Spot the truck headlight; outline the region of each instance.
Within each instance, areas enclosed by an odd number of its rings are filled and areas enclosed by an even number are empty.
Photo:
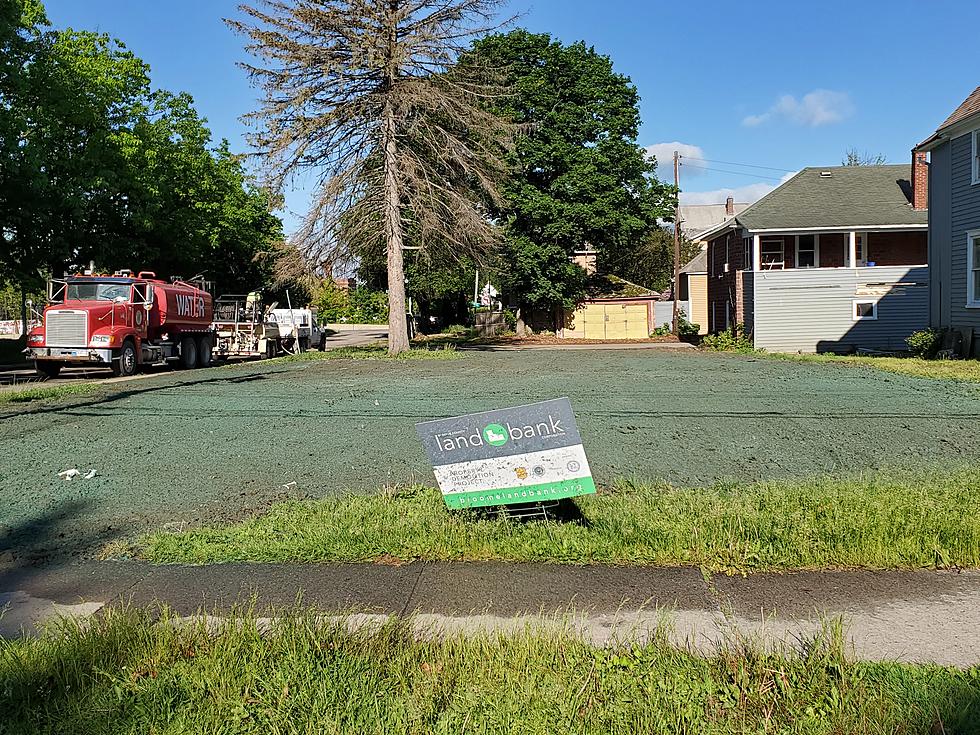
[[[100,344],[107,345],[111,343],[111,336],[107,335],[96,335],[91,338],[91,344]]]

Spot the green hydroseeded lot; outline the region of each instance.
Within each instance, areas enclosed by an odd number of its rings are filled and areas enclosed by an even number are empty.
[[[166,563],[210,563],[234,561],[356,562],[382,560],[492,560],[595,564],[696,565],[709,570],[737,571],[848,567],[878,568],[980,566],[980,471],[963,471],[950,475],[934,474],[902,479],[858,478],[848,480],[774,481],[753,485],[720,485],[699,489],[628,485],[576,500],[582,516],[577,522],[522,523],[481,518],[478,514],[447,511],[437,490],[421,489],[281,504],[267,514],[236,524],[200,528],[180,533],[156,533],[146,537],[136,551],[150,561]]]
[[[542,350],[450,352],[452,359],[339,359],[259,362],[223,368],[163,374],[125,383],[103,385],[96,393],[0,407],[0,546],[38,553],[89,553],[106,543],[153,530],[172,530],[247,518],[285,500],[316,500],[348,491],[373,492],[388,485],[431,485],[434,480],[413,426],[420,421],[568,395],[573,404],[594,474],[604,488],[623,479],[637,483],[695,487],[717,483],[881,473],[900,478],[909,471],[980,466],[980,385],[950,380],[929,380],[847,365],[795,362],[752,356],[647,350]],[[98,470],[94,479],[64,482],[57,473],[70,468]]]
[[[195,733],[252,733],[305,732],[374,734],[405,733],[590,733],[612,735],[653,732],[728,733],[958,733],[980,733],[980,672],[929,666],[849,662],[839,627],[830,625],[824,635],[801,643],[800,649],[764,652],[745,640],[733,640],[714,656],[704,657],[670,646],[664,633],[642,646],[594,648],[569,634],[420,638],[407,625],[394,621],[373,630],[349,630],[343,621],[327,621],[303,614],[286,614],[263,628],[251,617],[188,623],[127,611],[52,630],[40,638],[0,642],[0,700],[5,734],[140,732]]]

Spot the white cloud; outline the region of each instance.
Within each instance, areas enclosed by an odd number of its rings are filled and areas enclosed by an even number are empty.
[[[690,164],[684,171],[685,177],[700,175],[704,172],[700,167],[705,166],[703,149],[698,146],[675,141],[655,144],[646,146],[645,151],[648,156],[654,156],[658,164],[658,177],[662,180],[672,179],[673,155],[676,150],[681,155],[683,164]]]
[[[785,174],[778,184],[759,182],[733,188],[723,188],[714,190],[695,192],[682,191],[680,195],[680,202],[687,205],[710,204],[724,204],[729,196],[733,197],[736,203],[753,203],[775,189],[778,185],[783,183],[796,174],[795,172]]]
[[[784,95],[766,112],[755,115],[748,115],[743,119],[742,124],[750,127],[757,126],[774,119],[784,119],[804,126],[813,127],[840,122],[854,113],[854,105],[848,93],[823,89],[818,89],[805,94],[800,100],[792,95]]]

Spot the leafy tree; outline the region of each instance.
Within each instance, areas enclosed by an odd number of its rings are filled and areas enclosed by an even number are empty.
[[[254,138],[277,189],[298,171],[315,170],[322,182],[298,239],[316,267],[371,250],[385,252],[390,311],[388,348],[393,355],[408,348],[403,248],[408,235],[414,244],[447,259],[482,252],[498,235],[475,194],[497,201],[497,182],[504,170],[500,154],[509,141],[509,127],[485,108],[484,99],[496,93],[485,67],[453,65],[453,61],[474,36],[485,32],[498,0],[307,0],[297,3],[280,0],[262,0],[255,6],[242,6],[249,21],[228,23],[251,40],[248,48],[259,60],[245,67],[264,92],[263,107],[251,116],[260,130]]]
[[[37,0],[17,0],[0,11],[0,92],[0,222],[5,246],[0,252],[0,280],[35,288],[48,273],[56,273],[93,260],[101,268],[131,267],[187,276],[204,271],[222,287],[249,289],[258,286],[269,267],[255,257],[282,236],[280,221],[270,213],[271,198],[250,181],[239,159],[231,154],[225,142],[214,149],[205,122],[196,114],[190,96],[151,91],[148,66],[109,36],[81,31],[51,30]]]
[[[641,239],[628,255],[614,262],[612,269],[619,276],[633,282],[661,292],[669,289],[673,278],[674,254],[673,232],[663,227],[657,226]],[[682,267],[699,253],[701,247],[682,236],[680,263]]]
[[[546,35],[519,30],[490,36],[477,41],[466,62],[504,69],[512,94],[495,104],[497,109],[523,128],[510,161],[513,175],[504,189],[506,204],[494,212],[507,226],[503,262],[505,285],[519,297],[523,305],[547,308],[572,306],[583,294],[585,279],[581,269],[570,263],[571,253],[588,245],[599,252],[599,262],[606,267],[627,261],[639,243],[656,227],[657,218],[669,216],[673,202],[673,189],[655,180],[655,161],[649,160],[637,143],[639,116],[637,91],[628,78],[614,71],[611,59],[580,42],[566,46]]]
[[[887,163],[887,157],[883,154],[873,154],[866,152],[859,152],[858,149],[852,147],[846,150],[844,159],[842,161],[842,166],[852,166],[883,165]]]

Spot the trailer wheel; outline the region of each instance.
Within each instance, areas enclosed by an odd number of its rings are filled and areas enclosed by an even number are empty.
[[[197,344],[195,339],[191,337],[184,337],[180,343],[180,358],[179,363],[182,368],[187,369],[193,369],[198,366],[198,357]]]
[[[135,346],[132,341],[127,340],[123,344],[118,358],[113,360],[111,364],[111,368],[114,376],[119,377],[126,377],[134,375],[137,371],[138,367],[138,361]]]
[[[35,369],[38,376],[46,379],[55,378],[58,376],[63,366],[62,363],[48,360],[39,360],[35,362]]]
[[[198,366],[202,368],[207,368],[211,366],[212,362],[212,345],[210,336],[202,336],[197,341],[197,354]]]

